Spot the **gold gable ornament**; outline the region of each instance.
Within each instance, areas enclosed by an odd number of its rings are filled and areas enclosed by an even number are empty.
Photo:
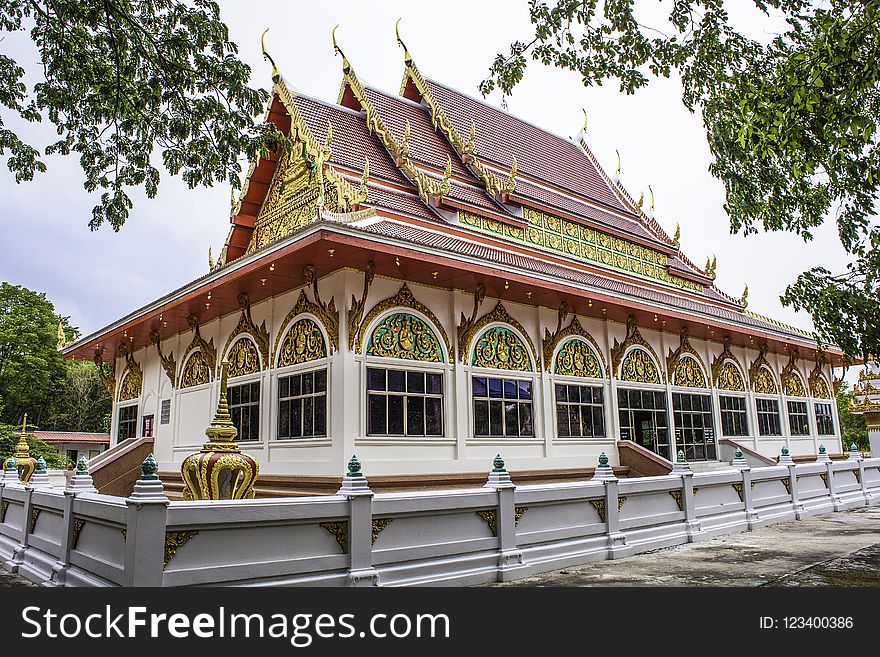
[[[562,302],[558,312],[558,321],[556,330],[552,333],[546,327],[542,344],[545,369],[559,375],[593,378],[604,378],[607,374],[607,366],[602,352],[594,338],[582,327],[576,314],[566,329],[562,329],[562,325],[568,314],[568,303]],[[563,345],[559,350],[554,362],[554,354],[561,343]]]
[[[627,320],[625,340],[621,343],[615,338],[611,351],[611,363],[613,375],[623,380],[650,383],[663,383],[662,377],[658,369],[660,359],[652,347],[640,334],[635,316],[631,314]],[[637,346],[641,348],[628,353],[627,352],[631,346]],[[624,365],[626,365],[627,377],[623,375]],[[625,354],[627,362],[622,364]]]
[[[786,396],[795,397],[807,397],[807,392],[804,382],[796,367],[796,362],[799,358],[799,351],[795,349],[790,352],[788,363],[780,374],[780,379],[783,391]]]
[[[723,342],[724,348],[721,354],[714,359],[711,366],[711,375],[715,386],[722,390],[736,391],[745,392],[746,389],[742,374],[742,369],[738,361],[731,351],[732,339],[731,335],[725,335]]]
[[[674,352],[670,349],[667,359],[667,372],[671,373],[673,385],[694,388],[708,388],[705,373],[705,367],[699,355],[689,342],[689,329],[684,325],[680,332],[680,346]]]
[[[823,349],[818,349],[816,353],[816,364],[809,376],[808,382],[811,396],[818,399],[831,399],[832,396],[828,385],[822,373],[825,363],[825,355]]]
[[[183,496],[185,500],[214,500],[247,499],[255,497],[254,485],[259,474],[259,464],[251,455],[242,452],[235,440],[238,432],[230,417],[227,400],[228,361],[224,359],[221,364],[219,401],[214,418],[205,433],[209,440],[198,453],[189,455],[182,463],[181,472],[184,483]]]
[[[193,332],[193,338],[182,359],[183,365],[179,381],[181,389],[209,383],[213,380],[216,364],[216,349],[213,343],[213,338],[207,343],[200,334],[200,329],[198,319],[195,314],[190,314],[187,319],[189,325]]]
[[[777,394],[778,388],[770,366],[766,358],[768,347],[767,343],[762,343],[759,350],[759,355],[752,364],[749,369],[749,378],[751,387],[754,392],[762,394]]]

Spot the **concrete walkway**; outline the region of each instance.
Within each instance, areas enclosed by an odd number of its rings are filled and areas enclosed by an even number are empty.
[[[613,561],[603,561],[551,572],[516,581],[492,586],[729,586],[747,587],[768,586],[811,586],[880,587],[880,507],[874,506],[783,523],[755,531],[723,536],[701,542],[657,550]]]

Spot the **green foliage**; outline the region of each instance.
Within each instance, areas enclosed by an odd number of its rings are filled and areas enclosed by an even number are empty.
[[[60,384],[60,389],[50,405],[50,411],[45,425],[61,431],[104,433],[109,432],[112,403],[93,363],[73,360],[64,360],[64,377]]]
[[[228,28],[220,19],[219,5],[209,0],[103,0],[0,0],[0,31],[28,30],[38,50],[39,64],[27,72],[39,81],[28,90],[23,66],[8,56],[0,53],[0,106],[32,123],[47,118],[56,126],[59,139],[44,148],[45,155],[76,153],[85,175],[84,187],[88,192],[101,191],[101,202],[94,208],[90,226],[95,230],[106,220],[118,231],[128,217],[132,204],[127,189],[142,187],[150,199],[156,195],[160,176],[153,157],[158,149],[164,168],[173,175],[180,174],[190,187],[228,180],[239,189],[242,170],[238,157],[243,153],[250,159],[286,141],[271,124],[257,124],[253,118],[263,112],[268,93],[248,87],[250,68],[236,58],[237,46],[228,39]],[[0,118],[0,155],[9,152],[8,166],[20,183],[47,169],[38,150],[8,129]]]
[[[32,436],[28,436],[27,440],[30,455],[37,460],[41,455],[45,460],[49,469],[63,469],[67,466],[68,460],[65,456],[60,455],[55,447]],[[13,454],[20,437],[20,428],[0,423],[0,452],[5,468],[5,460]]]
[[[485,95],[498,87],[507,95],[522,78],[529,59],[579,72],[585,85],[599,84],[608,79],[618,79],[621,90],[631,94],[648,83],[651,76],[681,76],[684,103],[691,111],[701,110],[713,159],[709,171],[726,185],[726,209],[733,232],[791,231],[809,241],[813,230],[834,215],[841,243],[854,260],[846,273],[835,275],[822,268],[811,269],[785,290],[782,303],[809,310],[821,339],[838,344],[852,357],[880,353],[880,275],[880,228],[874,211],[880,183],[880,145],[877,130],[880,106],[880,2],[856,0],[752,0],[757,11],[784,15],[788,28],[765,45],[738,31],[730,22],[722,0],[675,0],[668,11],[668,32],[641,23],[631,0],[559,0],[550,4],[531,0],[529,6],[535,34],[530,42],[513,42],[509,56],[498,55],[480,89]]]
[[[870,445],[864,416],[860,414],[854,414],[849,411],[849,403],[851,396],[849,384],[845,381],[840,384],[837,395],[837,401],[838,413],[841,425],[841,432],[843,451],[848,451],[851,444],[855,443],[861,451],[870,451]]]

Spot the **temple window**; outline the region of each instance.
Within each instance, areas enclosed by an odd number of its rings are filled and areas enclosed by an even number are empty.
[[[137,429],[138,406],[136,405],[120,406],[118,410],[118,441],[136,437]]]
[[[534,427],[532,399],[532,380],[474,376],[472,380],[474,412],[474,437],[531,437],[535,435]]]
[[[587,437],[598,438],[605,437],[603,402],[603,388],[599,386],[569,385],[557,383],[555,387],[557,422],[557,436],[562,437]]]
[[[714,460],[717,458],[714,428],[710,395],[697,394],[673,393],[673,407],[676,431],[676,450],[684,451],[686,461]]]
[[[775,399],[756,398],[757,415],[759,434],[763,436],[771,435],[775,436],[782,435],[778,401]]]
[[[749,432],[746,408],[746,399],[743,397],[742,396],[719,396],[723,436],[748,436]]]
[[[371,436],[427,436],[438,437],[443,435],[443,375],[439,372],[369,367],[367,373],[368,408],[367,413],[367,434]]]
[[[229,411],[234,425],[238,431],[236,441],[243,441],[257,440],[259,436],[260,386],[259,381],[227,386],[227,395]]]
[[[790,431],[791,435],[809,435],[809,424],[807,412],[807,403],[800,401],[789,401],[787,402]]]
[[[633,441],[665,458],[670,458],[666,391],[656,390],[632,389],[618,388],[618,408],[620,424],[620,439]]]
[[[278,378],[279,409],[277,438],[282,439],[293,439],[319,437],[327,437],[327,369],[321,369],[302,372]]]
[[[835,435],[834,422],[832,412],[832,407],[830,403],[816,403],[815,407],[817,430],[817,435]]]

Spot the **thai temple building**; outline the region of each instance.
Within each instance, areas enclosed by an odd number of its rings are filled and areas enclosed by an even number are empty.
[[[274,84],[267,118],[290,138],[291,146],[255,162],[231,211],[229,236],[210,272],[64,349],[65,356],[95,361],[114,400],[111,440],[151,439],[163,481],[179,471],[184,458],[200,449],[218,402],[221,361],[228,360],[228,404],[241,449],[258,461],[263,480],[335,487],[354,453],[373,483],[482,481],[494,457],[500,453],[513,476],[566,476],[592,468],[603,451],[616,467],[635,454],[644,462],[669,463],[681,451],[689,463],[726,461],[737,446],[753,457],[775,458],[785,446],[793,456],[843,452],[831,371],[844,363],[842,352],[830,345],[820,350],[814,335],[747,311],[746,302],[715,288],[713,263],[695,266],[640,198],[637,202],[596,160],[584,138],[567,140],[425,76],[398,36],[403,53],[403,81],[396,95],[365,85],[333,39],[342,65],[342,86],[335,103],[292,90],[272,62]]]

